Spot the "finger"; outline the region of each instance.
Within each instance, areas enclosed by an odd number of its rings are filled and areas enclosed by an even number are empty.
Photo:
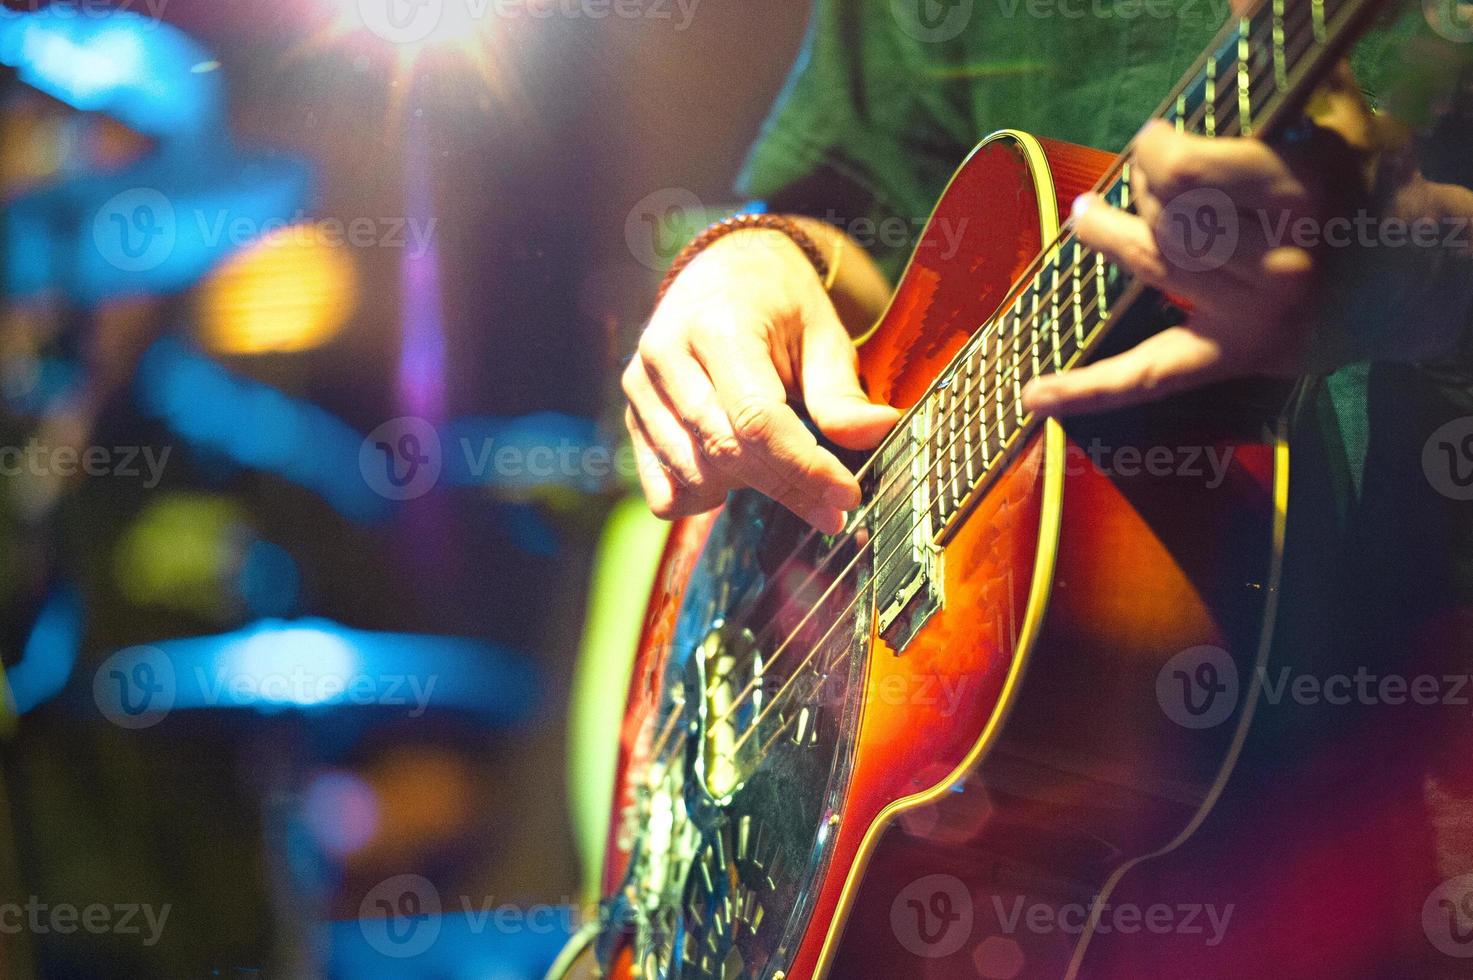
[[[734,432],[733,442],[707,447],[715,459],[740,462],[747,481],[820,529],[832,534],[843,527],[843,511],[859,505],[861,495],[857,480],[833,455],[823,448],[786,402],[784,387],[773,363],[773,353],[751,331],[733,330],[725,332],[720,343],[713,343],[714,335],[707,334],[705,344],[697,344],[696,355],[711,379]]]
[[[626,426],[630,432],[634,446],[641,485],[651,509],[660,519],[671,520],[707,512],[722,505],[726,498],[726,488],[712,483],[705,484],[698,490],[681,484],[663,462],[638,414],[631,408],[626,410]]]
[[[708,511],[721,503],[731,485],[723,479],[701,453],[669,403],[650,383],[641,361],[637,356],[624,377],[624,390],[629,402],[630,419],[625,420],[632,430],[637,429],[645,446],[656,458],[672,489],[671,510],[680,516]]]
[[[677,342],[667,346],[654,340],[654,333],[647,333],[641,344],[641,352],[638,357],[645,370],[645,382],[661,395],[670,408],[671,413],[690,434],[693,449],[706,461],[731,477],[732,486],[746,485],[749,481],[743,479],[736,462],[719,450],[735,441],[734,431],[706,370],[689,347]]]
[[[643,360],[652,389],[660,394],[669,410],[668,414],[682,426],[681,433],[703,475],[703,490],[697,493],[701,503],[711,502],[704,486],[719,484],[721,498],[730,489],[749,485],[784,504],[809,523],[830,532],[843,527],[843,516],[839,508],[826,502],[809,500],[781,473],[775,473],[760,451],[754,452],[737,436],[707,372],[692,354],[677,356],[664,352]],[[844,510],[858,505],[857,493],[853,502],[847,494],[842,497]],[[657,432],[657,450],[668,437]],[[683,452],[678,458],[677,467],[686,464]],[[817,443],[804,428],[803,432],[817,449]],[[677,435],[669,433],[668,440],[673,442]]]
[[[1304,184],[1281,156],[1265,143],[1250,139],[1216,139],[1177,131],[1168,123],[1157,119],[1143,128],[1132,145],[1132,163],[1145,172],[1156,197],[1168,206],[1173,198],[1193,191],[1212,190],[1226,194],[1238,208],[1248,210],[1269,207],[1292,208],[1302,206],[1307,194]]]
[[[802,335],[801,380],[804,404],[810,418],[827,437],[848,449],[861,450],[874,448],[894,426],[901,413],[890,406],[872,403],[861,387],[857,372],[857,357],[853,343],[834,310],[830,307],[814,312]]]
[[[1086,194],[1076,200],[1073,211],[1076,237],[1086,246],[1102,253],[1115,264],[1122,266],[1149,285],[1163,288],[1171,271],[1159,249],[1152,228],[1139,216],[1127,213],[1111,206],[1098,194]]]
[[[625,421],[635,453],[638,477],[647,502],[652,512],[662,519],[671,520],[678,516],[675,510],[676,495],[674,482],[658,460],[633,410],[626,407]]]
[[[1223,305],[1225,282],[1261,286],[1273,280],[1263,260],[1274,248],[1263,225],[1234,211],[1220,211],[1207,205],[1196,209],[1165,208],[1157,215],[1154,225],[1141,216],[1129,214],[1107,204],[1099,195],[1087,195],[1075,203],[1075,231],[1080,241],[1136,275],[1144,283],[1195,305]]]
[[[1160,200],[1152,191],[1148,175],[1142,167],[1133,167],[1131,171],[1131,189],[1135,212],[1150,227],[1157,227],[1163,209]]]
[[[1113,410],[1152,401],[1212,381],[1222,359],[1219,344],[1184,327],[1173,327],[1149,338],[1128,351],[1091,365],[1035,379],[1024,391],[1024,409],[1041,415],[1060,416]]]

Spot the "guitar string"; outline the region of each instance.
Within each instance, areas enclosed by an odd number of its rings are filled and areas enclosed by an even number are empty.
[[[962,395],[954,397],[952,413],[955,411],[955,402],[962,401],[964,405],[974,393],[982,392],[981,404],[978,413],[966,415],[962,430],[956,431],[951,440],[938,451],[937,459],[922,477],[928,481],[946,462],[953,462],[956,468],[965,465],[969,467],[976,460],[978,453],[970,452],[963,463],[948,458],[949,451],[953,450],[956,442],[969,432],[972,419],[979,416],[985,417],[987,403],[991,401],[986,390],[988,373],[995,373],[999,385],[1006,384],[1006,373],[1012,374],[1015,388],[1021,384],[1021,369],[1026,354],[1016,343],[1023,335],[1022,327],[1026,325],[1020,321],[1016,324],[1013,333],[1014,366],[1011,372],[1001,373],[992,370],[1002,365],[1002,357],[992,360],[983,348],[984,363],[977,382],[962,390]],[[873,547],[882,531],[905,509],[903,502],[882,521],[880,527],[874,531],[871,540],[861,547],[850,564],[836,578],[829,588],[768,660],[769,664],[775,661],[803,628],[809,619],[822,605],[832,593],[834,589],[850,575],[869,548]],[[1028,346],[1027,354],[1040,362],[1050,354],[1062,350],[1062,343],[1057,347],[1039,345],[1040,327],[1053,328],[1063,317],[1054,317],[1051,308],[1046,312],[1043,308],[1044,304],[1050,301],[1065,288],[1061,285],[1057,285],[1037,298],[1036,304],[1039,308],[1036,313],[1030,315],[1026,323],[1029,332],[1035,338]],[[834,627],[831,627],[819,641],[815,649],[795,670],[788,682],[774,695],[772,706],[752,723],[752,727],[732,751],[736,751],[766,715],[778,707],[778,700],[800,673],[827,640]],[[993,330],[1006,324],[1007,312],[979,328],[978,335],[971,338],[958,357],[971,358],[993,334]],[[1053,245],[1041,252],[1035,263],[1047,262],[1049,256],[1066,251],[1070,245],[1067,240],[1072,231],[1072,221],[1066,223]],[[1067,268],[1058,270],[1061,279],[1072,278],[1072,274],[1087,264],[1098,264],[1099,253],[1089,249],[1091,260],[1077,261],[1079,252],[1084,250],[1075,240],[1074,245],[1076,252],[1076,262]],[[1240,123],[1237,101],[1231,100],[1224,113],[1223,130],[1218,136],[1233,135],[1225,131]],[[903,471],[878,492],[870,505],[862,510],[859,516],[863,517],[883,500],[884,495],[896,486],[904,475]],[[723,721],[745,706],[746,696],[756,689],[750,684],[738,697],[738,703],[731,706],[715,723]],[[1107,181],[1112,182],[1106,193],[1114,189],[1114,181],[1129,162],[1127,149],[1111,173],[1102,180],[1102,185]],[[938,383],[946,378],[945,373],[908,414],[911,418],[925,404],[926,400],[941,390]],[[1194,119],[1185,124],[1194,128],[1206,117],[1208,103],[1205,99],[1193,114]],[[1022,300],[1031,289],[1036,291],[1037,285],[1024,287],[1018,294],[1018,300],[1007,308],[1015,320],[1022,316],[1016,309],[1017,302]],[[809,581],[821,574],[837,555],[836,551],[831,553],[821,565],[810,574]],[[1030,413],[1014,428],[1014,441],[1017,434],[1030,427],[1035,418]],[[1007,424],[1000,417],[997,425],[982,433],[990,448],[992,433]],[[1013,447],[1005,440],[999,445],[997,458],[999,463]],[[839,622],[850,611],[863,593],[855,597],[839,615]],[[880,559],[882,564],[906,545],[904,541]],[[1087,347],[1102,325],[1098,323],[1084,343]],[[871,466],[881,454],[878,450],[865,465],[863,472]],[[1092,314],[1098,307],[1097,300],[1090,300],[1088,312]],[[1016,396],[1008,405],[1014,414],[1017,410]],[[1081,346],[1071,359],[1071,365],[1084,350]],[[938,414],[938,423],[947,418],[948,414]],[[667,735],[663,735],[659,740],[661,750]],[[1032,376],[1037,377],[1047,372],[1040,370]],[[1000,340],[1005,334],[999,333],[995,336]],[[948,372],[954,380],[956,372]],[[1303,52],[1295,55],[1296,62]],[[1266,76],[1269,70],[1265,70],[1261,75]],[[897,423],[897,432],[901,429],[901,425]],[[996,466],[984,462],[984,466]],[[1216,100],[1212,100],[1214,111]],[[679,717],[672,714],[672,719]],[[651,754],[657,755],[658,750]],[[944,426],[938,425],[938,430]]]

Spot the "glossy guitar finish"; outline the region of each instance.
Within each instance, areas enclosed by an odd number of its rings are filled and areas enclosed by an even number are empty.
[[[673,531],[641,642],[624,727],[597,959],[610,977],[865,977],[1064,976],[1079,966],[1090,931],[1029,934],[998,919],[1019,897],[1056,906],[1102,900],[1134,861],[1172,848],[1192,832],[1221,788],[1249,719],[1276,596],[1288,462],[1269,413],[1204,411],[1217,396],[1066,427],[1047,422],[967,502],[941,541],[927,587],[937,608],[885,632],[883,573],[871,555],[844,553],[857,569],[830,599],[805,581],[828,555],[826,541],[784,565],[796,534],[770,503],[738,493],[721,513],[680,522]],[[1107,170],[1110,155],[1003,132],[982,143],[948,188],[886,315],[860,348],[862,377],[873,397],[907,408],[924,396],[969,338],[1013,297],[1014,284],[1058,230],[1058,211]],[[738,677],[713,705],[701,694],[728,664],[760,661],[781,682],[817,646],[827,667],[798,708],[749,717],[770,755],[722,764],[743,733],[708,728],[744,691]],[[1188,453],[1228,462],[1218,482],[1184,463]],[[798,638],[777,656],[762,627],[776,619],[773,636]],[[767,596],[760,620],[742,600],[754,589]],[[815,622],[839,627],[826,637],[801,618],[817,602]],[[759,676],[754,685],[772,699],[784,686]],[[1174,467],[1140,465],[1170,449]]]

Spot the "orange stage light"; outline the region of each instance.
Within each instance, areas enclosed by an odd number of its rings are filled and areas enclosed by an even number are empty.
[[[328,223],[294,225],[263,237],[228,260],[209,277],[199,293],[199,328],[205,349],[220,355],[251,355],[298,352],[318,348],[339,334],[356,309],[359,298],[358,272],[345,244]]]

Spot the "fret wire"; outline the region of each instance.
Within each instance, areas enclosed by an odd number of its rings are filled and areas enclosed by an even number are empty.
[[[1059,255],[1057,252],[1053,270],[1051,294],[1051,329],[1055,355],[1055,370],[1059,369],[1062,365],[1059,355],[1062,345],[1060,339],[1060,282]]]
[[[1207,65],[1205,103],[1206,112],[1205,119],[1205,130],[1207,136],[1216,137],[1216,121],[1215,117],[1217,56],[1214,52],[1209,57]]]
[[[1021,428],[1023,423],[1023,415],[1021,403],[1021,384],[1020,380],[1022,355],[1021,347],[1022,343],[1021,321],[1015,321],[1014,329],[1013,360],[1013,371],[1012,369],[1014,406],[1016,414],[1016,428]]]
[[[1035,377],[1039,371],[1039,332],[1042,306],[1040,294],[1041,288],[1041,278],[1035,278],[1032,293],[1032,312],[1030,336],[1030,346],[1033,369]]]
[[[1250,40],[1251,22],[1246,18],[1241,18],[1239,24],[1239,36],[1237,50],[1237,67],[1240,129],[1241,135],[1248,136],[1252,134],[1251,81],[1250,67],[1248,62],[1251,55]]]
[[[976,477],[973,466],[974,455],[971,443],[971,429],[969,424],[966,429],[967,447],[967,477],[969,484],[975,482]],[[975,356],[969,355],[966,359],[966,377],[970,383],[975,374],[976,363]],[[986,400],[984,392],[978,400],[981,417],[981,424],[985,424],[985,410]],[[985,451],[986,444],[984,440],[984,450],[983,465],[987,466],[988,460]],[[970,402],[970,393],[968,398]]]
[[[962,483],[962,460],[960,460],[960,453],[961,449],[959,439],[961,434],[957,430],[956,420],[952,419],[952,489],[952,501],[960,500],[957,496],[957,489]],[[953,395],[952,404],[956,405],[956,399]]]
[[[995,342],[996,358],[994,366],[996,370],[996,402],[998,417],[999,439],[1006,439],[1006,411],[1004,400],[1001,367],[1003,361],[1002,346],[1003,331],[998,329],[995,333]]]
[[[1074,291],[1075,332],[1078,342],[1082,343],[1084,335],[1083,315],[1082,280],[1081,264],[1082,246],[1076,239],[1074,246],[1074,262],[1072,272]]]

